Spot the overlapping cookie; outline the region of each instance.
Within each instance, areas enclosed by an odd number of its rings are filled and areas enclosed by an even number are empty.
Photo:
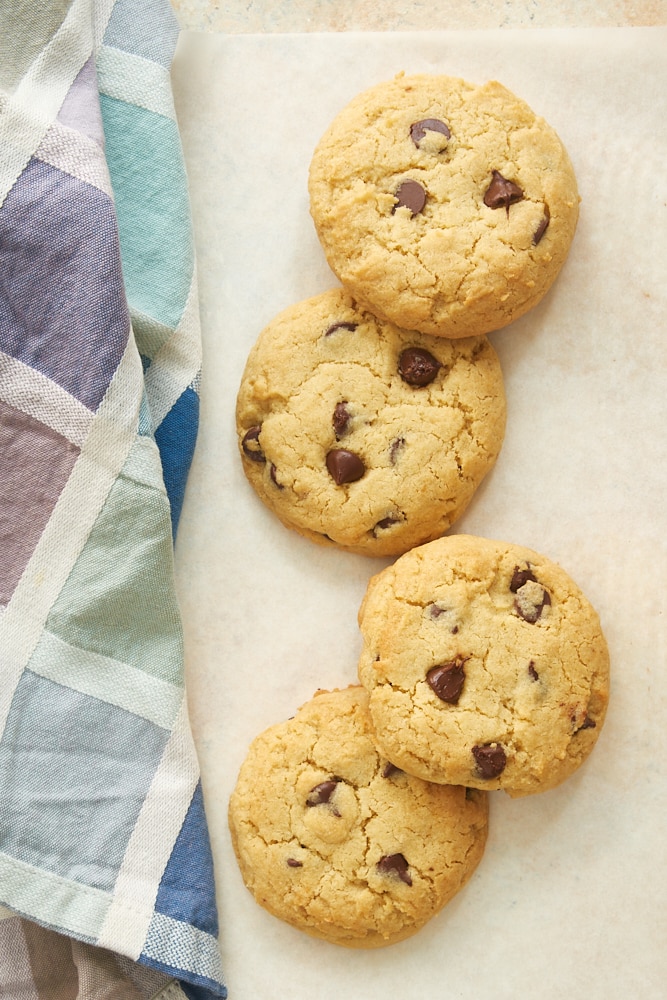
[[[343,946],[369,948],[392,944],[414,934],[448,902],[469,879],[482,857],[487,833],[487,797],[484,792],[431,784],[397,770],[378,753],[372,739],[367,694],[359,685],[348,689],[317,693],[291,720],[271,727],[253,741],[230,800],[229,821],[233,844],[244,881],[259,903],[271,913],[303,931]]]
[[[368,555],[397,555],[446,531],[465,509],[500,452],[505,426],[505,401],[502,373],[495,351],[485,337],[453,341],[401,329],[363,310],[339,287],[287,308],[264,329],[249,355],[238,394],[236,412],[239,447],[248,480],[264,503],[286,524],[311,540]]]
[[[451,338],[485,334],[508,324],[536,305],[553,283],[566,258],[578,222],[579,194],[570,158],[555,131],[524,102],[496,81],[478,87],[454,77],[427,74],[407,76],[401,74],[356,96],[337,116],[315,149],[310,166],[309,185],[311,216],[329,264],[346,289],[371,311],[404,327]]]
[[[368,692],[377,745],[395,765],[426,780],[506,791],[513,797],[552,789],[577,770],[595,745],[605,718],[609,681],[609,655],[597,613],[578,587],[558,564],[527,548],[466,535],[452,535],[413,549],[371,579],[358,616],[364,642],[358,674]]]

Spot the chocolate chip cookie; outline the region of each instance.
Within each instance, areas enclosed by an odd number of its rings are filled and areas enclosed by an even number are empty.
[[[358,675],[370,694],[370,708],[377,744],[392,763],[426,780],[504,791],[518,797],[552,788],[572,774],[590,754],[601,731],[608,701],[609,655],[597,614],[579,588],[559,566],[531,549],[467,535],[452,535],[413,549],[371,579],[358,616],[363,639]]]
[[[495,351],[485,337],[453,341],[404,330],[361,309],[350,295],[338,287],[286,309],[263,330],[249,355],[238,394],[236,413],[239,448],[247,478],[263,502],[288,526],[314,541],[373,556],[397,555],[417,544],[441,536],[463,512],[500,451],[505,425],[505,400],[501,368]]]
[[[315,149],[310,166],[309,185],[311,215],[330,267],[348,290],[371,311],[402,326],[434,335],[455,338],[483,334],[503,327],[537,304],[553,283],[566,258],[576,229],[579,207],[577,183],[570,159],[556,132],[524,102],[496,81],[477,86],[451,76],[425,75],[399,75],[360,94],[341,110]]]
[[[341,946],[369,948],[392,944],[414,934],[463,887],[482,858],[487,832],[487,797],[484,792],[427,783],[388,764],[372,742],[367,693],[360,686],[318,693],[288,721],[271,727],[253,741],[230,800],[229,820],[232,839],[243,879],[256,900],[271,913],[303,931]]]

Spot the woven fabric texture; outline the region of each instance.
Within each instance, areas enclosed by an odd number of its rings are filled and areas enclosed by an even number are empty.
[[[155,996],[224,997],[211,855],[197,761],[186,712],[182,626],[174,586],[173,544],[196,437],[201,356],[195,263],[185,171],[168,74],[179,31],[167,0],[0,0],[0,543],[0,902],[12,914],[0,921],[0,995],[15,1000],[31,997]]]

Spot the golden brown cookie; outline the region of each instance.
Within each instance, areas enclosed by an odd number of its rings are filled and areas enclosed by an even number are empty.
[[[466,535],[452,535],[414,549],[371,579],[358,616],[363,639],[358,675],[370,694],[370,707],[377,745],[392,763],[426,780],[506,791],[514,797],[554,788],[575,771],[592,751],[604,722],[609,690],[609,655],[597,614],[579,588],[558,565],[528,548]]]
[[[372,312],[403,327],[452,338],[484,334],[506,325],[536,305],[552,284],[566,258],[576,228],[579,205],[577,183],[568,154],[554,130],[525,103],[496,81],[479,86],[446,75],[400,75],[359,94],[339,113],[315,149],[310,167],[309,186],[311,214],[329,265],[347,289]]]
[[[338,287],[286,309],[263,330],[249,356],[238,394],[236,414],[239,446],[246,476],[261,499],[286,524],[311,540],[372,556],[395,555],[442,534],[462,514],[499,453],[505,428],[505,401],[502,373],[497,356],[486,337],[452,341],[403,330],[360,309],[350,296]]]
[[[487,797],[484,792],[431,784],[395,769],[377,751],[372,739],[367,694],[361,686],[318,693],[288,721],[271,727],[253,741],[230,800],[229,819],[232,838],[243,879],[256,900],[271,913],[305,932],[339,945],[369,948],[391,944],[414,934],[462,888],[482,858],[487,832]]]

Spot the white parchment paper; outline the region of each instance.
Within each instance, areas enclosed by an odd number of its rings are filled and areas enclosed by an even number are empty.
[[[182,35],[174,67],[174,89],[190,180],[198,259],[204,346],[201,429],[177,543],[178,584],[185,621],[191,715],[200,758],[217,875],[222,950],[231,1000],[373,998],[664,1000],[667,995],[667,631],[663,609],[667,595],[667,181],[667,28],[268,36]],[[414,939],[369,953],[349,951],[310,938],[263,912],[244,887],[234,860],[226,822],[227,801],[248,745],[260,730],[291,715],[315,690],[354,683],[360,642],[355,616],[369,577],[387,562],[321,549],[278,524],[245,482],[235,445],[234,404],[246,356],[259,331],[281,308],[337,284],[324,261],[308,212],[306,177],[312,149],[334,115],[359,90],[403,70],[448,73],[480,83],[495,77],[526,100],[556,128],[571,154],[582,195],[580,223],[568,261],[549,296],[525,318],[492,336],[504,369],[508,402],[507,434],[498,464],[454,529],[528,545],[559,562],[581,586],[600,613],[612,655],[612,701],[595,753],[577,774],[555,791],[517,801],[493,792],[487,853],[470,884]]]

